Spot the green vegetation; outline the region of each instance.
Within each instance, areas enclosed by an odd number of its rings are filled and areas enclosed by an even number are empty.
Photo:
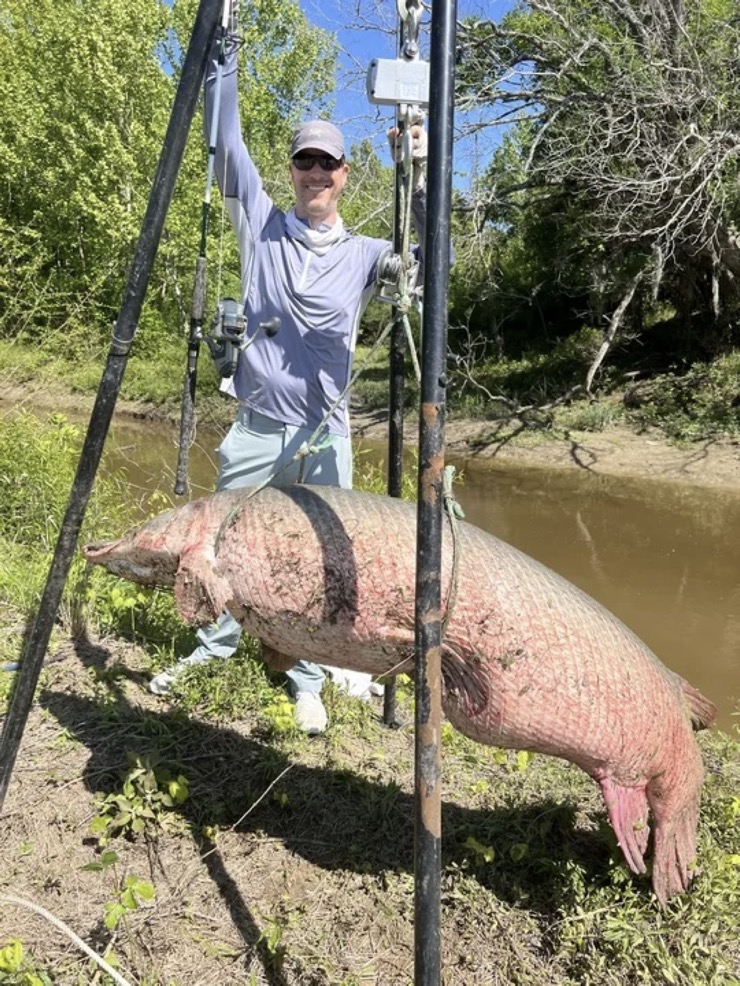
[[[517,7],[496,26],[480,18],[461,29],[458,86],[461,116],[470,108],[488,122],[523,107],[491,155],[480,158],[475,184],[455,192],[453,231],[456,249],[450,292],[450,408],[455,411],[540,431],[599,428],[613,420],[660,429],[672,439],[693,441],[738,433],[738,404],[732,382],[739,348],[737,155],[727,152],[722,136],[738,131],[733,55],[740,41],[731,3],[694,0],[672,8],[675,25],[646,0],[630,6],[608,4],[594,12],[576,3]],[[0,382],[32,394],[55,389],[91,396],[98,384],[171,106],[179,64],[195,12],[195,0],[101,1],[92,8],[10,0],[0,30],[0,143],[5,191],[0,208]],[[337,47],[331,36],[309,25],[297,1],[258,0],[242,10],[242,114],[245,133],[271,194],[284,206],[290,198],[282,151],[296,119],[328,109]],[[198,242],[205,159],[201,119],[195,118],[121,395],[172,417],[178,413],[185,362],[185,336]],[[351,150],[352,169],[342,211],[348,225],[375,236],[389,235],[390,168],[366,139]],[[232,231],[221,229],[221,203],[215,193],[208,255],[209,293],[238,291],[239,265]],[[386,404],[386,353],[375,357],[354,390],[355,403],[369,410]],[[209,359],[201,359],[198,402],[204,419],[223,420],[230,414],[219,399]],[[364,320],[361,351],[390,315],[386,306],[374,303]],[[635,408],[634,382],[656,384]],[[572,50],[584,52],[577,71],[569,59]]]
[[[101,0],[90,7],[42,0],[31,9],[21,0],[10,0],[4,6],[0,37],[0,155],[3,161],[4,196],[0,212],[0,339],[62,358],[71,377],[78,363],[99,360],[107,348],[111,326],[118,308],[162,144],[181,63],[197,9],[195,0],[165,3],[160,0]],[[242,108],[252,150],[275,196],[284,196],[288,176],[277,148],[287,148],[291,123],[324,104],[333,76],[335,47],[330,35],[309,25],[296,0],[259,0],[244,7],[242,22],[246,84]],[[197,257],[206,152],[200,110],[195,119],[151,280],[149,296],[140,323],[138,354],[148,362],[154,355],[167,363],[169,342],[187,321],[190,300],[184,301]],[[229,287],[239,269],[233,239],[222,261],[224,287]],[[220,202],[214,201],[214,215],[220,215]],[[220,277],[214,261],[213,283]]]
[[[458,95],[461,103],[492,121],[512,121],[470,193],[462,197],[461,224],[474,217],[461,259],[467,277],[457,284],[467,317],[459,322],[510,359],[535,348],[544,352],[584,326],[593,326],[606,346],[607,360],[595,366],[594,386],[602,387],[601,372],[609,366],[628,371],[682,373],[696,361],[706,362],[737,348],[740,299],[737,288],[739,199],[737,155],[725,153],[724,135],[738,129],[735,57],[740,31],[731,0],[692,0],[666,9],[647,0],[586,6],[573,0],[517,5],[498,22],[473,19],[462,29]]]
[[[154,766],[149,759],[131,755],[129,768],[124,775],[120,792],[98,795],[97,802],[99,812],[91,822],[91,830],[98,838],[101,846],[107,845],[111,838],[121,834],[131,836],[144,835],[148,838],[154,838],[165,823],[168,811],[187,801],[189,792],[187,779],[181,774],[173,777],[168,769]]]
[[[6,986],[51,986],[53,981],[44,971],[37,968],[32,959],[26,954],[22,940],[12,938],[5,946],[0,948],[0,982]]]
[[[123,881],[119,881],[116,875],[116,864],[120,861],[117,852],[107,850],[102,852],[98,861],[86,865],[81,869],[88,872],[105,873],[110,869],[114,875],[114,898],[105,904],[105,914],[104,923],[106,928],[112,931],[130,913],[137,910],[141,906],[141,902],[151,902],[155,896],[155,889],[151,883],[132,876],[125,877]],[[106,956],[110,962],[110,953]],[[143,827],[138,832],[144,831]]]

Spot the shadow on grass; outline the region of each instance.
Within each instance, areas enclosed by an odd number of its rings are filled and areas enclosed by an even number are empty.
[[[282,841],[287,849],[325,870],[346,869],[358,872],[413,872],[413,798],[394,783],[378,783],[350,770],[302,765],[270,745],[226,727],[191,721],[178,711],[150,712],[120,706],[115,717],[91,700],[74,695],[45,692],[40,703],[92,753],[83,774],[90,791],[118,791],[129,751],[186,773],[190,783],[190,796],[178,812],[198,830],[204,825],[233,826],[238,833],[262,833]],[[606,880],[610,847],[603,833],[574,828],[575,806],[542,795],[532,802],[485,810],[443,802],[443,866],[455,865],[471,871],[471,850],[466,844],[471,835],[480,846],[495,845],[496,865],[472,866],[478,882],[503,900],[524,905],[544,918],[572,905],[572,885],[564,871],[573,863]],[[231,912],[245,942],[255,945],[256,923],[244,919],[244,901]],[[279,789],[287,794],[286,799],[265,798],[243,818],[246,812],[286,768]],[[522,844],[528,844],[526,860],[517,864],[511,857]],[[213,872],[213,879],[221,889],[223,881]],[[231,886],[228,895],[238,894],[238,888]]]
[[[342,870],[379,876],[414,873],[414,798],[395,782],[376,782],[353,770],[303,764],[268,743],[228,727],[190,719],[180,709],[150,710],[131,706],[121,686],[122,679],[146,687],[140,674],[121,665],[107,669],[111,650],[80,637],[74,649],[84,666],[96,669],[116,698],[103,701],[48,689],[38,699],[59,725],[91,751],[82,776],[90,792],[119,793],[130,753],[188,777],[190,795],[176,811],[191,827],[191,833],[203,833],[205,825],[281,841],[285,850],[328,872]],[[500,900],[527,911],[545,926],[575,904],[573,866],[599,881],[608,881],[612,846],[603,832],[575,826],[575,805],[546,793],[533,795],[484,810],[446,801],[442,807],[442,870],[464,872]],[[268,986],[287,986],[281,958],[269,949],[259,922],[247,903],[246,894],[219,848],[201,835],[192,835],[204,867],[225,905],[249,960],[260,962]],[[495,862],[485,862],[487,847],[495,847]],[[306,982],[314,982],[310,968],[301,970]],[[264,796],[273,784],[277,798]]]

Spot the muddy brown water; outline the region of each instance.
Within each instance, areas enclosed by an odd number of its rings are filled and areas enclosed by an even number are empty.
[[[573,471],[528,468],[485,460],[451,458],[463,478],[456,491],[468,521],[518,547],[585,590],[632,628],[669,667],[686,677],[719,707],[718,726],[728,731],[740,724],[740,576],[736,533],[740,527],[740,493],[585,474]],[[156,489],[173,503],[182,502],[171,493],[176,463],[176,430],[168,424],[116,424],[107,444],[106,469],[123,469],[131,496],[143,500]],[[219,434],[204,432],[191,452],[191,495],[203,495],[213,490]],[[383,446],[365,441],[362,446],[372,458],[382,461]]]

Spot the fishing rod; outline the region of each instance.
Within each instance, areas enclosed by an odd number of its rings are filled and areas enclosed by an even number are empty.
[[[201,0],[183,66],[147,207],[103,373],[45,587],[35,619],[26,637],[22,656],[0,742],[0,808],[1,812],[62,594],[116,402],[178,173],[204,73],[211,41],[216,29],[221,0]]]
[[[214,85],[213,112],[209,135],[208,157],[204,195],[202,204],[199,252],[196,262],[189,329],[186,371],[182,393],[178,459],[174,488],[175,495],[184,495],[188,489],[189,452],[195,433],[195,404],[198,360],[201,342],[204,338],[202,330],[205,312],[207,271],[206,255],[219,119],[223,72],[229,36],[229,23],[231,0],[223,0],[221,15],[216,79]],[[241,306],[234,303],[227,312],[222,312],[220,327],[237,341],[243,339],[245,326]],[[227,365],[222,372],[226,376],[231,367]]]

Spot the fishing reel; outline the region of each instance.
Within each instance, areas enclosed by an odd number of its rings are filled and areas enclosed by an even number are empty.
[[[211,323],[210,333],[203,337],[208,346],[217,371],[222,378],[232,377],[236,373],[240,351],[245,351],[254,340],[254,335],[250,340],[246,335],[247,323],[243,305],[232,298],[225,298],[219,302]],[[258,331],[263,331],[270,338],[276,334],[280,327],[280,319],[276,317],[258,325]]]
[[[378,265],[376,281],[378,289],[377,299],[402,309],[407,310],[421,299],[421,285],[417,284],[420,267],[419,262],[413,254],[408,254],[405,263],[399,254],[389,254],[382,258]]]
[[[243,305],[232,298],[226,298],[219,302],[211,323],[210,332],[204,336],[219,375],[224,378],[233,376],[236,372],[238,362],[239,352],[244,348],[247,324]]]

